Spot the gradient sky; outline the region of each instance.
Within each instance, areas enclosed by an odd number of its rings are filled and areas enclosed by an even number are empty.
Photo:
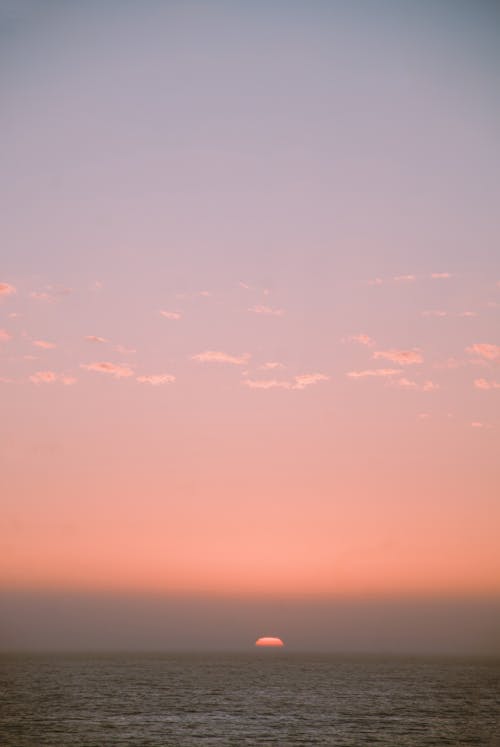
[[[500,12],[495,2],[279,2],[86,2],[0,1],[1,172],[2,240],[0,251],[1,545],[0,588],[4,593],[141,593],[305,599],[423,597],[497,598],[500,594],[500,453],[500,307],[499,196]],[[256,629],[255,636],[282,632]]]

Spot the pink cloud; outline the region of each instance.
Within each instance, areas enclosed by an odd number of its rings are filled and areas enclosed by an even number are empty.
[[[406,275],[401,275],[393,277],[394,282],[412,282],[416,280],[416,276],[412,274],[408,274]]]
[[[472,423],[471,421],[471,427],[476,428],[483,428],[484,426],[485,425],[481,422],[477,421],[473,421]]]
[[[7,377],[0,377],[0,383],[6,384],[10,383],[13,383],[13,380]]]
[[[466,362],[457,359],[452,357],[441,361],[436,362],[433,367],[437,369],[451,369],[451,370],[459,368],[465,366]]]
[[[36,384],[45,383],[52,383],[57,380],[58,376],[55,372],[51,371],[39,371],[29,377],[30,381]]]
[[[468,354],[475,354],[489,360],[495,360],[500,357],[500,346],[494,344],[488,343],[476,343],[465,349]]]
[[[424,317],[445,317],[449,315],[447,311],[441,310],[427,310],[420,313]]]
[[[321,381],[330,380],[327,375],[320,373],[316,373],[312,374],[303,374],[293,377],[293,380],[279,380],[275,379],[261,380],[244,379],[241,384],[253,389],[265,389],[280,388],[290,390],[302,390]]]
[[[255,389],[263,389],[265,390],[275,388],[291,389],[292,385],[290,381],[282,380],[271,379],[265,380],[261,380],[243,379],[242,384],[250,388]]]
[[[247,310],[256,314],[272,316],[281,316],[285,313],[283,309],[270,307],[265,305],[255,305]]]
[[[424,391],[426,392],[433,391],[439,389],[439,385],[429,380],[425,381],[421,388],[423,392]]]
[[[269,361],[260,366],[261,369],[268,370],[272,370],[280,368],[284,368],[284,364],[274,361]]]
[[[122,345],[115,345],[113,349],[117,352],[123,354],[132,354],[136,353],[136,349],[130,348],[128,348]]]
[[[303,389],[309,386],[317,383],[323,381],[329,380],[329,377],[327,375],[320,373],[313,373],[311,374],[304,374],[295,376],[294,379],[293,389]]]
[[[116,378],[123,378],[133,376],[134,372],[131,368],[125,365],[120,365],[105,361],[103,362],[95,362],[88,364],[81,364],[81,368],[91,371],[99,372],[109,374]]]
[[[72,376],[62,375],[61,377],[60,375],[60,380],[65,386],[69,386],[74,384],[77,382],[77,378]]]
[[[421,363],[423,361],[423,357],[418,349],[407,350],[393,349],[382,351],[375,351],[372,356],[375,360],[380,358],[390,360],[401,365],[409,365]]]
[[[105,343],[109,342],[109,340],[103,337],[94,335],[88,335],[84,337],[85,341],[93,343]]]
[[[57,347],[55,343],[47,342],[49,341],[40,340],[36,340],[32,342],[34,346],[44,349],[53,349]]]
[[[440,387],[432,381],[426,381],[422,383],[402,377],[402,378],[388,381],[390,385],[398,388],[419,391],[428,392],[437,390]]]
[[[137,377],[137,381],[141,383],[147,383],[156,386],[168,383],[171,383],[175,381],[175,376],[168,374],[157,374],[153,375],[144,375]]]
[[[8,283],[4,282],[0,282],[0,297],[2,296],[6,296],[16,294],[17,290],[14,286]]]
[[[367,284],[371,286],[379,286],[383,284],[383,282],[382,278],[377,277],[367,281]]]
[[[0,329],[0,343],[2,342],[6,342],[12,339],[12,335],[9,333],[4,329]]]
[[[247,352],[239,356],[235,356],[221,351],[208,350],[194,355],[190,358],[199,362],[207,362],[226,363],[234,365],[245,365],[251,357]]]
[[[421,412],[423,413],[419,413],[417,416],[419,420],[425,420],[430,418],[430,414],[429,413]]]
[[[448,279],[452,277],[450,273],[444,272],[438,273],[440,272],[436,273],[431,273],[431,279]]]
[[[361,345],[372,347],[377,343],[372,338],[365,334],[361,333],[361,334],[350,336],[345,341],[357,343]]]
[[[379,377],[387,377],[394,376],[401,373],[401,369],[366,369],[368,370],[356,371],[352,371],[347,373],[346,375],[351,378]]]
[[[64,374],[59,374],[55,372],[51,371],[39,371],[29,377],[30,381],[36,384],[47,383],[61,382],[63,385],[68,386],[74,384],[77,380],[75,377]]]
[[[492,380],[487,380],[483,378],[478,379],[474,380],[474,386],[475,388],[483,390],[500,389],[500,382]]]
[[[72,289],[61,286],[57,286],[47,285],[44,290],[38,291],[33,291],[29,294],[32,299],[48,302],[54,302],[60,297],[69,295],[72,291]]]
[[[180,312],[174,311],[160,310],[160,314],[164,317],[170,320],[177,320],[181,319],[181,315],[182,316]]]

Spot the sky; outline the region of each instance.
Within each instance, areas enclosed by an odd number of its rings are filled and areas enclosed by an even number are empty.
[[[5,610],[4,647],[112,644],[105,632],[125,608],[149,610],[122,642],[125,646],[243,646],[262,635],[280,635],[291,646],[368,649],[391,645],[415,649],[500,650],[492,629],[500,598],[500,373],[499,128],[500,12],[495,2],[389,2],[225,2],[0,0],[0,50],[2,239],[0,249],[0,601]],[[80,621],[76,638],[68,633],[76,615]],[[73,612],[61,618],[61,598]],[[373,625],[387,632],[374,639]]]

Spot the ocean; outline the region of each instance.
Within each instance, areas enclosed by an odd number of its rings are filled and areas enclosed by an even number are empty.
[[[500,746],[500,661],[488,659],[354,656],[303,654],[272,650],[240,654],[3,655],[0,660],[0,747],[139,745],[200,746],[255,745],[410,746],[477,745]]]

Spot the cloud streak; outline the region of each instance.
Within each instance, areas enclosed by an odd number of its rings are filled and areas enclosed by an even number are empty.
[[[84,337],[85,342],[96,343],[106,343],[110,341],[106,338],[100,336],[92,335],[88,335]]]
[[[490,343],[474,343],[474,344],[466,348],[466,352],[472,355],[477,355],[485,359],[490,360],[497,360],[500,356],[500,346]]]
[[[7,296],[16,294],[17,290],[14,286],[8,283],[4,282],[0,282],[0,297],[5,297]]]
[[[487,380],[483,378],[479,378],[474,380],[474,387],[481,390],[485,390],[500,389],[500,382],[493,380]]]
[[[49,350],[50,349],[54,349],[58,346],[56,344],[48,341],[42,340],[33,340],[33,345],[40,348]]]
[[[223,351],[207,350],[191,356],[191,359],[203,363],[225,363],[238,366],[246,364],[250,358],[250,354],[246,353],[236,356]]]
[[[255,314],[262,315],[271,316],[275,316],[279,317],[284,315],[284,310],[280,308],[276,308],[265,305],[256,305],[247,309],[248,311]]]
[[[264,379],[265,380],[243,379],[242,384],[252,389],[260,389],[265,390],[277,388],[289,390],[302,390],[321,381],[327,381],[330,377],[322,373],[312,373],[308,374],[302,374],[295,376],[292,380]]]
[[[409,365],[418,364],[423,362],[423,358],[419,350],[419,349],[404,350],[400,349],[390,349],[388,350],[375,351],[372,357],[375,359],[386,359],[398,364],[399,365]]]
[[[361,333],[362,334],[353,335],[346,338],[345,339],[346,342],[350,342],[359,344],[364,346],[373,347],[376,343],[374,339],[365,334]]]
[[[365,370],[357,371],[353,371],[347,372],[347,376],[355,379],[377,377],[375,378],[383,377],[381,378],[394,376],[402,373],[402,369],[367,369]]]
[[[110,375],[117,379],[130,377],[134,375],[134,371],[129,366],[117,364],[107,361],[103,361],[99,362],[94,362],[87,364],[81,364],[81,368],[91,371]]]
[[[144,383],[149,384],[153,386],[157,386],[169,383],[173,383],[176,379],[176,377],[172,375],[168,374],[155,374],[151,375],[142,375],[135,378],[140,383]]]
[[[43,384],[49,384],[59,382],[66,386],[73,385],[77,380],[75,377],[64,374],[60,374],[49,370],[44,371],[38,371],[29,377],[29,380],[36,385]]]

